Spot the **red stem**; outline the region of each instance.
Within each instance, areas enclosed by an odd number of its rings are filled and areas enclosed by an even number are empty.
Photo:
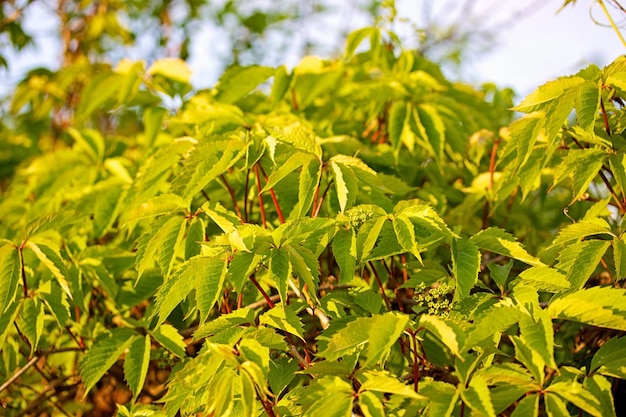
[[[270,188],[269,191],[275,207],[277,212],[277,214],[281,223],[285,223],[285,220],[281,209],[274,191],[273,188]],[[263,165],[257,164],[260,168],[264,178],[266,185],[268,182],[268,177],[265,172],[262,166]]]
[[[501,138],[497,138],[494,143],[491,154],[490,160],[489,171],[490,175],[489,180],[489,190],[491,191],[493,187],[493,178],[495,170],[497,152],[499,145],[501,141]]]
[[[234,191],[230,185],[229,184],[224,175],[223,174],[220,176],[226,187],[233,203],[235,208],[236,213],[238,216],[242,225],[244,222],[244,218],[238,206],[236,197]]]
[[[312,212],[312,217],[317,217],[317,214],[318,216],[320,209],[321,211],[322,204],[329,190],[331,185],[333,182],[333,180],[331,180],[327,185],[316,207],[316,210],[313,214]]]
[[[292,88],[291,91],[291,92],[292,105],[295,111],[299,110],[299,107],[295,90],[296,89]]]
[[[250,275],[249,278],[251,282],[252,282],[262,295],[265,300],[270,308],[274,308],[274,304],[271,299],[267,293],[260,285],[253,275]]]
[[[612,133],[611,131],[607,113],[602,99],[600,99],[600,102],[603,120],[605,130],[607,134],[612,141]],[[612,143],[613,147],[613,151],[614,150],[614,146]]]
[[[413,380],[414,390],[417,394],[419,386],[419,367],[418,360],[419,358],[417,348],[417,341],[415,332],[409,331],[413,342],[411,347],[412,347],[414,359],[413,362]]]
[[[381,294],[385,302],[386,306],[389,311],[391,311],[391,304],[384,290],[384,288],[380,277],[371,260],[367,262],[372,270],[376,280],[379,286]]]
[[[248,204],[249,184],[249,179],[250,169],[247,169],[246,172],[245,184],[244,189],[244,221],[248,223],[248,214],[249,216],[248,209]]]
[[[261,191],[262,190],[261,185],[259,171],[258,166],[256,163],[254,167],[255,169],[255,173],[256,181],[258,192],[258,196],[261,215],[262,219],[262,223],[264,228],[267,228],[266,215],[264,207],[263,199]]]
[[[20,260],[20,272],[23,284],[23,288],[24,296],[26,299],[28,296],[28,289],[26,277],[24,260],[23,253],[23,248],[24,244],[21,245],[21,246],[16,249],[18,249],[18,253]]]

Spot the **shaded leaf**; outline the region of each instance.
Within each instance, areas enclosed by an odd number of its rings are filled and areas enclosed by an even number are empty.
[[[123,352],[127,349],[136,337],[135,332],[127,328],[116,328],[97,337],[93,345],[87,352],[84,358],[79,365],[79,373],[85,385],[84,397],[91,389],[118,359]]]
[[[138,336],[133,337],[128,349],[123,365],[125,378],[133,394],[133,400],[135,400],[139,395],[144,385],[150,361],[151,344],[149,335],[145,335],[143,338]]]

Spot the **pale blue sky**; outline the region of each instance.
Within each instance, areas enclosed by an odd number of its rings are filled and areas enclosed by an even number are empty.
[[[470,0],[463,2],[452,0],[397,0],[399,15],[407,17],[418,25],[426,3],[438,19],[449,17],[453,20],[462,16],[462,21],[471,28],[475,21],[489,26],[498,26],[499,22],[509,22],[499,28],[495,47],[490,51],[466,63],[461,74],[452,74],[453,77],[476,83],[491,81],[502,87],[511,86],[518,92],[518,100],[543,83],[558,76],[571,74],[590,63],[604,66],[622,54],[626,53],[626,49],[612,29],[595,25],[590,16],[590,6],[595,0],[580,0],[557,13],[564,0]],[[53,40],[56,29],[54,18],[40,14],[37,18],[28,20],[27,28],[44,35],[39,37],[40,48],[27,51],[19,61],[12,61],[12,73],[0,72],[0,95],[9,92],[7,86],[15,83],[26,70],[38,66],[55,67],[58,60],[58,47]],[[195,73],[194,81],[198,86],[207,87],[213,84],[221,71],[216,53],[226,53],[211,41],[211,31],[196,34],[198,46],[213,44],[213,55],[198,49],[196,54],[192,54],[190,64]],[[345,25],[346,11],[350,4],[346,3],[335,3],[339,14],[336,21],[328,20],[326,25],[339,24]],[[323,26],[311,25],[306,28],[309,36],[329,37]],[[601,22],[607,22],[598,5],[591,7],[592,15]],[[400,34],[410,44],[413,33],[406,30]],[[348,24],[355,28],[366,24],[355,19]],[[614,16],[622,25],[626,20],[616,11]],[[462,4],[472,5],[469,9],[459,10]],[[288,64],[294,65],[299,60],[295,56]]]

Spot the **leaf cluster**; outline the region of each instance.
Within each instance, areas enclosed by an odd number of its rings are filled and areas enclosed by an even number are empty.
[[[117,398],[119,415],[317,416],[365,416],[564,415],[578,412],[596,416],[615,416],[613,385],[625,376],[626,249],[621,226],[626,204],[622,99],[626,99],[626,61],[621,58],[603,69],[594,66],[544,85],[514,108],[526,114],[512,122],[510,90],[477,89],[447,80],[435,64],[398,44],[394,34],[375,26],[351,33],[341,59],[304,58],[295,68],[254,66],[230,68],[213,89],[193,91],[188,66],[179,59],[159,60],[146,69],[142,62],[125,61],[116,67],[98,66],[83,90],[60,139],[44,137],[37,156],[20,160],[0,203],[0,339],[3,406],[11,416],[29,407],[39,412],[56,407],[80,409],[107,389],[107,377],[118,375],[128,386],[124,400]],[[46,92],[19,85],[11,104],[17,128],[3,134],[10,138],[40,134],[35,120],[53,117],[56,87],[62,97],[72,85],[67,69],[28,81],[45,83]],[[165,384],[156,377],[160,370],[168,374]]]

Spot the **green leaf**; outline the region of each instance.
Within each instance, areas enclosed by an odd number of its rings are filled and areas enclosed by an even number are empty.
[[[241,225],[241,221],[237,215],[237,214],[223,207],[219,202],[213,203],[208,203],[203,204],[202,209],[224,232],[229,233],[235,232],[237,229],[237,225]]]
[[[609,157],[609,164],[612,173],[619,187],[619,191],[621,191],[622,196],[626,196],[626,153],[610,154]]]
[[[141,235],[137,242],[137,254],[135,260],[135,265],[138,273],[137,280],[139,280],[146,270],[153,265],[156,260],[159,264],[162,276],[167,277],[170,272],[174,262],[176,249],[182,242],[186,226],[186,220],[181,216],[173,216],[160,218],[152,224],[150,230]]]
[[[292,308],[285,308],[282,303],[266,312],[259,317],[259,324],[266,325],[279,329],[296,336],[303,341],[305,341],[303,330],[303,325],[296,313]]]
[[[515,307],[501,302],[486,310],[474,318],[474,325],[467,332],[467,338],[465,341],[463,350],[467,350],[499,333],[504,331],[519,321],[520,317],[523,313]]]
[[[547,310],[550,317],[575,321],[586,324],[626,331],[626,290],[622,289],[606,287],[591,287],[593,288],[579,290],[555,299],[550,302]]]
[[[67,294],[63,291],[56,281],[49,280],[46,282],[41,284],[37,290],[37,294],[48,308],[58,324],[59,328],[64,328],[70,318],[69,306]]]
[[[19,283],[21,269],[19,252],[13,245],[3,245],[0,249],[0,277],[2,277],[2,285],[0,285],[0,315],[4,314],[13,303],[15,301]]]
[[[181,359],[186,357],[186,346],[182,335],[172,325],[164,323],[159,326],[154,330],[150,331],[150,335],[161,345],[168,350]]]
[[[196,275],[196,282],[195,286],[196,298],[196,304],[200,314],[200,323],[205,322],[211,310],[221,296],[226,277],[228,270],[228,264],[226,259],[212,258],[205,258],[203,262],[203,270],[201,274]]]
[[[596,148],[586,148],[584,149],[577,149],[569,150],[567,156],[555,170],[554,181],[553,187],[558,184],[566,178],[572,176],[572,180],[571,184],[573,193],[572,202],[580,198],[587,190],[592,180],[598,176],[598,172],[600,171],[608,156],[604,150]]]
[[[188,296],[191,291],[199,285],[205,286],[207,284],[201,281],[206,280],[206,271],[213,265],[214,268],[218,263],[221,269],[223,260],[207,256],[200,255],[192,258],[183,263],[180,267],[175,270],[169,278],[165,280],[164,284],[160,286],[156,295],[156,304],[152,317],[158,316],[157,325],[160,325],[179,304]],[[203,290],[202,300],[206,301],[207,292],[206,293],[206,286]],[[209,285],[216,289],[215,283]]]
[[[419,318],[419,327],[422,327],[434,334],[455,356],[461,358],[461,354],[460,347],[463,345],[465,337],[462,331],[458,326],[451,322],[434,315],[422,314]]]
[[[432,417],[452,417],[459,398],[458,390],[451,384],[439,381],[433,381],[426,384],[420,384],[420,394],[422,394],[429,398],[429,402],[426,411],[425,416]]]
[[[571,417],[571,413],[567,408],[567,403],[563,400],[557,395],[549,392],[544,394],[544,398],[545,410],[548,417]]]
[[[362,373],[362,377],[366,379],[361,384],[359,390],[361,395],[365,391],[369,391],[387,394],[393,394],[414,399],[425,399],[425,397],[416,393],[412,387],[398,380],[394,375],[387,371],[375,370],[368,370]]]
[[[18,301],[14,301],[13,304],[9,305],[5,313],[0,315],[0,345],[4,346],[9,331],[13,329],[13,324],[21,310],[23,305],[23,300]]]
[[[464,403],[468,405],[472,410],[484,416],[489,416],[496,417],[494,406],[492,402],[490,392],[486,382],[480,376],[476,375],[470,380],[469,387],[460,391],[461,397]]]
[[[513,110],[528,113],[540,109],[545,108],[547,104],[559,100],[564,94],[566,90],[580,86],[585,80],[579,77],[561,77],[556,80],[547,82],[530,94],[518,105],[513,108]]]
[[[347,282],[352,279],[356,266],[356,258],[357,254],[356,245],[356,239],[354,231],[351,227],[340,227],[333,239],[332,246],[333,255],[339,267],[340,274],[338,279],[341,281]]]
[[[228,69],[220,78],[216,87],[217,91],[216,99],[222,102],[230,104],[234,103],[271,77],[275,72],[273,68],[255,65],[244,67],[234,66]]]
[[[524,339],[516,336],[511,336],[511,341],[515,348],[515,357],[520,362],[529,370],[535,380],[538,381],[539,385],[543,385],[545,378],[545,374],[544,369],[546,364],[541,354]]]
[[[620,237],[622,238],[614,237],[613,242],[614,255],[614,259],[616,271],[616,280],[620,281],[626,278],[626,236]]]
[[[354,303],[365,310],[373,314],[378,314],[383,306],[383,300],[381,295],[375,292],[371,288],[363,287],[356,287],[348,290],[349,294],[353,297]]]
[[[516,278],[511,282],[511,286],[515,286],[518,285],[532,288],[538,291],[557,292],[562,292],[570,288],[571,284],[567,279],[565,275],[556,269],[546,266],[535,266],[525,270]]]
[[[125,378],[133,394],[133,402],[137,399],[144,385],[150,362],[151,341],[149,335],[145,335],[143,338],[139,336],[133,336],[126,355],[123,366]]]
[[[584,411],[595,417],[602,417],[602,407],[597,399],[579,383],[571,381],[573,382],[556,382],[550,385],[545,391],[555,393],[561,397],[574,405]]]
[[[295,377],[296,373],[299,369],[299,365],[296,360],[283,357],[279,357],[269,362],[269,384],[272,391],[276,396],[279,396]]]
[[[585,377],[583,384],[583,388],[590,392],[593,397],[597,399],[600,406],[601,415],[604,417],[615,417],[616,415],[614,406],[615,402],[613,394],[613,387],[611,382],[603,376],[595,374],[595,375]]]
[[[324,349],[320,350],[319,355],[330,360],[335,360],[369,343],[367,351],[367,360],[363,366],[372,365],[383,361],[391,347],[397,340],[408,325],[408,316],[398,313],[391,312],[380,315],[374,315],[370,317],[360,317],[352,321],[339,330],[335,330],[332,323],[326,333],[331,336],[319,336],[323,339],[328,341]]]
[[[23,241],[27,240],[31,237],[51,230],[62,231],[68,226],[76,223],[82,221],[85,217],[81,214],[73,210],[65,210],[57,212],[47,213],[37,217],[28,223],[24,228]]]
[[[264,256],[257,253],[237,251],[232,258],[229,267],[229,272],[235,287],[236,292],[240,293],[248,279],[249,276],[253,274],[262,260]]]
[[[487,266],[490,272],[490,276],[502,291],[505,289],[508,278],[514,262],[512,259],[506,265],[500,265],[494,262],[490,262]]]
[[[196,216],[192,220],[187,230],[187,234],[185,240],[185,260],[189,259],[200,254],[201,250],[201,244],[205,239],[205,227],[204,222],[201,218]]]
[[[476,245],[471,241],[463,239],[453,239],[452,244],[452,273],[456,280],[456,284],[455,299],[461,300],[469,295],[471,290],[476,284],[481,262],[481,255]]]
[[[90,80],[89,84],[85,87],[80,96],[81,100],[77,107],[75,117],[79,120],[87,119],[90,115],[104,104],[118,92],[122,84],[124,77],[119,74],[109,72],[105,72],[98,75]]]
[[[415,236],[415,231],[413,225],[407,216],[403,214],[392,217],[392,222],[393,228],[397,238],[398,242],[404,250],[412,254],[421,262],[421,256]]]
[[[359,407],[364,417],[385,417],[385,411],[384,406],[378,396],[369,391],[359,392],[358,401]]]
[[[511,417],[539,417],[539,394],[532,394],[525,397],[520,400],[515,409],[511,415]],[[567,415],[569,416],[569,412]]]
[[[358,47],[367,37],[371,37],[377,29],[373,27],[366,27],[359,29],[352,32],[347,36],[345,49],[344,52],[344,59],[349,60],[354,54]]]
[[[352,170],[332,160],[330,163],[332,171],[339,204],[341,213],[345,212],[345,209],[353,205],[356,200],[356,195],[358,192],[357,178],[354,174]]]
[[[148,199],[133,209],[129,211],[122,216],[122,225],[125,226],[132,222],[152,217],[168,214],[172,214],[176,212],[183,211],[187,206],[182,198],[174,194],[162,194]]]
[[[551,246],[552,247],[568,244],[593,235],[608,235],[614,238],[614,236],[611,232],[610,227],[603,218],[594,218],[581,221],[568,225],[560,229]]]
[[[52,242],[39,238],[33,238],[24,245],[24,248],[30,248],[41,262],[52,274],[56,279],[61,287],[68,295],[73,300],[73,295],[69,288],[69,284],[67,280],[69,273],[64,261],[60,255],[59,248]]]
[[[437,108],[429,104],[421,104],[417,107],[416,116],[416,122],[423,127],[422,137],[430,144],[432,151],[432,155],[436,161],[443,161],[446,135],[445,132],[445,125],[437,110]]]
[[[285,65],[281,65],[275,69],[274,76],[274,81],[271,92],[270,96],[273,108],[282,100],[290,86],[292,79],[292,75],[288,73],[287,69]]]
[[[409,316],[396,312],[391,312],[380,315],[374,315],[370,318],[371,322],[368,329],[369,333],[368,337],[369,343],[366,352],[367,358],[363,366],[373,365],[385,362],[391,348],[397,341],[409,324]]]
[[[618,338],[612,338],[602,345],[592,358],[589,373],[594,374],[598,373],[604,375],[617,378],[626,379],[626,355],[624,355],[626,348],[626,337],[622,337]]]
[[[145,143],[149,146],[153,146],[156,138],[161,130],[161,128],[164,116],[167,114],[167,110],[162,107],[151,107],[145,109],[143,115],[143,123],[145,128],[144,137]]]
[[[499,228],[488,228],[471,237],[470,241],[480,248],[486,250],[515,259],[534,266],[540,266],[544,265],[540,260],[530,255],[512,235]]]
[[[600,108],[601,88],[601,84],[599,85],[594,82],[586,81],[578,87],[578,95],[576,98],[576,109],[578,125],[587,131],[593,133],[595,123],[599,113]]]
[[[287,302],[287,292],[288,282],[291,277],[292,271],[292,267],[289,258],[289,253],[284,249],[278,248],[272,250],[269,259],[269,273],[272,280],[276,283],[283,304]]]
[[[406,103],[403,101],[396,101],[391,106],[389,110],[388,123],[388,134],[390,143],[397,149],[401,143],[401,136],[407,121],[408,112]]]
[[[104,139],[98,131],[91,129],[86,129],[82,131],[78,131],[77,129],[70,127],[68,130],[68,134],[73,138],[75,142],[89,154],[93,162],[98,163],[102,163],[104,155],[105,144]]]
[[[230,313],[221,315],[215,319],[201,324],[198,329],[194,333],[194,340],[198,340],[207,337],[213,336],[225,330],[231,329],[235,327],[246,325],[251,325],[255,324],[255,311],[248,308],[240,308]]]
[[[337,376],[325,376],[327,377],[318,378],[313,381],[302,394],[299,400],[302,404],[304,409],[302,413],[302,417],[318,417],[321,409],[324,415],[330,417],[349,417],[352,415],[353,399],[353,391],[350,384]]]
[[[33,353],[37,350],[39,342],[44,330],[44,317],[45,313],[41,302],[35,298],[28,297],[23,300],[20,318],[17,324],[21,331],[30,343],[31,353]]]
[[[190,84],[192,72],[184,61],[178,58],[163,58],[154,62],[147,70],[147,75],[154,77],[162,77],[172,82],[186,85]],[[173,96],[173,92],[162,85],[158,87],[167,94]]]
[[[500,415],[509,407],[521,397],[525,395],[526,390],[521,387],[519,387],[508,385],[500,385],[490,389],[490,393],[496,414]]]
[[[593,274],[597,266],[600,262],[611,243],[610,241],[594,240],[588,240],[571,244],[563,249],[559,255],[559,262],[555,267],[567,272],[567,280],[571,283],[571,288],[580,289],[585,285],[587,281]]]
[[[312,204],[315,197],[315,190],[320,182],[322,171],[322,165],[320,161],[316,159],[310,159],[303,164],[299,177],[298,188],[298,202],[294,209],[291,217],[301,218],[306,215]]]
[[[235,136],[229,137],[214,136],[204,140],[190,154],[179,173],[172,183],[173,190],[187,201],[192,198],[211,182],[231,168],[235,163],[245,155],[247,148],[246,144]]]
[[[314,289],[318,287],[318,280],[320,273],[319,268],[320,268],[318,260],[309,250],[300,246],[286,245],[282,247],[289,253],[289,261],[292,266],[294,275],[304,281],[309,290],[314,293]]]
[[[383,216],[367,221],[359,230],[356,240],[357,252],[357,259],[360,261],[364,260],[371,253],[375,246],[384,224],[388,220],[387,216]]]
[[[551,319],[545,310],[537,308],[533,312],[533,317],[522,315],[519,322],[520,330],[520,338],[526,345],[530,346],[539,354],[546,365],[555,371],[558,367],[554,359],[554,334],[553,325]]]
[[[87,352],[84,358],[79,365],[79,373],[85,385],[84,397],[90,390],[111,367],[117,361],[120,356],[130,345],[134,341],[135,331],[125,328],[116,328],[97,337],[93,345]]]
[[[516,387],[522,391],[514,400],[518,398],[522,393],[542,389],[537,380],[534,380],[528,370],[517,363],[503,363],[499,364],[493,364],[480,369],[476,372],[490,385],[496,385],[500,386],[504,385]]]
[[[270,173],[266,184],[261,192],[265,192],[272,188],[273,188],[290,174],[305,164],[307,164],[316,159],[313,155],[307,153],[295,152],[283,163]]]

